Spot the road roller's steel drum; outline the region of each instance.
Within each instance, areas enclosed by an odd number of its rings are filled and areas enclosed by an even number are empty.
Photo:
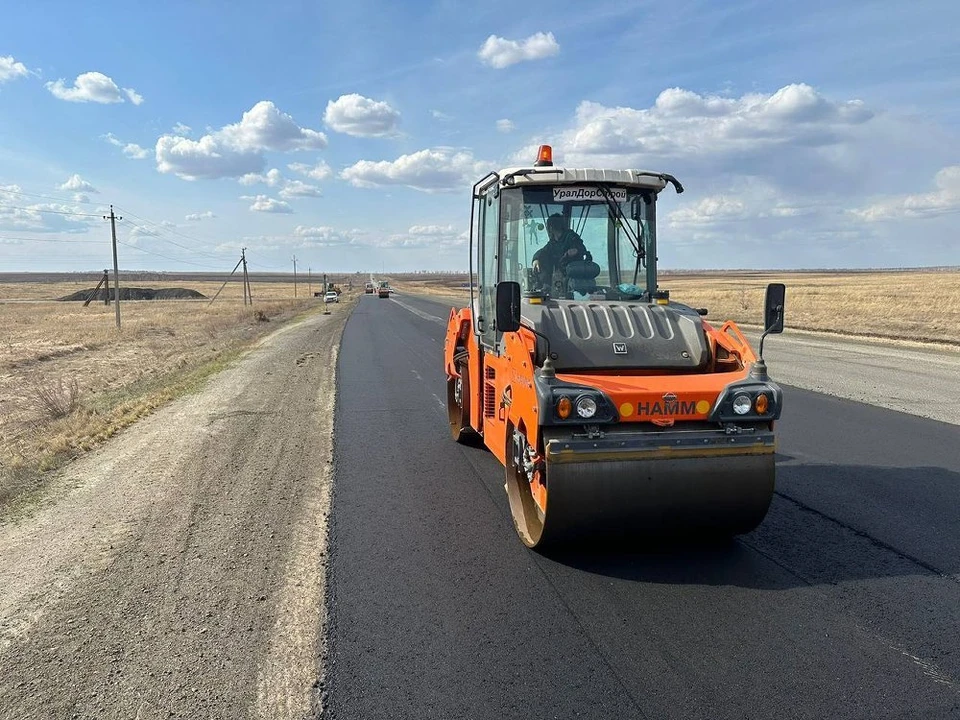
[[[729,437],[713,432],[658,435],[652,443],[648,438],[621,435],[594,441],[547,435],[545,441],[547,495],[546,512],[541,512],[533,501],[526,477],[510,462],[507,468],[507,490],[515,524],[523,542],[531,548],[606,537],[637,537],[686,534],[730,536],[751,531],[764,519],[772,499],[775,479],[775,442],[772,432]]]

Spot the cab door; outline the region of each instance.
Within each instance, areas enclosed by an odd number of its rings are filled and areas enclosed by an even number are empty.
[[[495,307],[496,285],[498,279],[499,193],[495,186],[479,195],[479,220],[478,305],[475,326],[483,352],[495,352],[499,339],[495,323]]]
[[[478,280],[479,290],[478,316],[476,325],[481,352],[481,385],[480,421],[485,444],[501,462],[504,462],[506,442],[507,399],[510,374],[506,359],[501,356],[502,333],[496,328],[496,287],[500,277],[500,258],[503,248],[500,225],[501,199],[499,188],[495,186],[479,196],[480,208]]]

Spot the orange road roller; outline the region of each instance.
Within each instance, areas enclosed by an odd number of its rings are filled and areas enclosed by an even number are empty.
[[[682,184],[670,174],[636,170],[559,168],[553,164],[551,146],[540,146],[535,165],[491,172],[473,186],[470,241],[471,306],[450,311],[444,348],[449,424],[454,441],[484,444],[505,466],[505,487],[517,532],[526,546],[537,547],[596,538],[671,534],[729,536],[749,532],[763,520],[771,503],[775,479],[775,423],[782,411],[782,389],[769,378],[762,356],[765,336],[783,331],[785,286],[768,284],[758,356],[734,321],[713,325],[704,318],[708,311],[678,303],[658,284],[656,203],[668,184],[682,194]]]

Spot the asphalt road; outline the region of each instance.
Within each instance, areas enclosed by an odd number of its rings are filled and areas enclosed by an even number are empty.
[[[328,657],[324,716],[332,718],[960,718],[960,427],[788,386],[780,432],[777,493],[767,519],[758,530],[723,546],[598,548],[545,556],[523,548],[514,533],[503,488],[503,469],[487,451],[453,444],[447,431],[441,351],[448,306],[404,295],[391,300],[363,297],[344,330],[339,362],[328,588]]]

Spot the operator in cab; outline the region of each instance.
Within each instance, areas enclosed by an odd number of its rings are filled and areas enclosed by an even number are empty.
[[[543,288],[552,288],[554,274],[557,270],[562,274],[570,261],[581,260],[586,256],[586,248],[582,239],[577,233],[567,227],[563,216],[559,214],[553,214],[547,220],[546,226],[548,237],[548,243],[533,255],[532,266],[538,285]]]

